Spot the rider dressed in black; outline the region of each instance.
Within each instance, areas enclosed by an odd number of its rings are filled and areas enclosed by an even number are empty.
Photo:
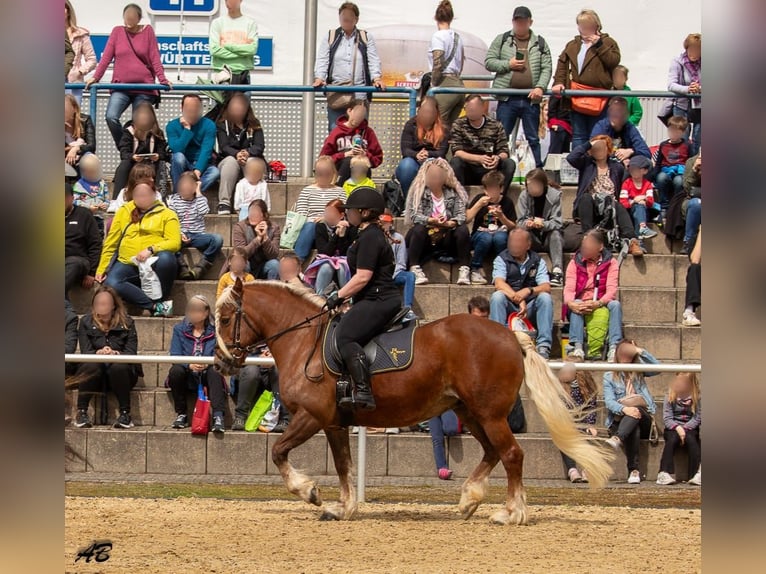
[[[379,334],[401,309],[401,296],[393,281],[395,262],[392,250],[377,220],[386,207],[383,198],[375,189],[368,187],[359,187],[350,195],[345,205],[347,217],[350,223],[359,229],[357,238],[347,253],[347,260],[352,276],[347,284],[327,299],[328,309],[338,308],[346,298],[353,297],[353,306],[341,319],[336,331],[338,347],[354,387],[354,399],[342,400],[340,404],[370,410],[376,408],[370,385],[369,363],[362,348]]]

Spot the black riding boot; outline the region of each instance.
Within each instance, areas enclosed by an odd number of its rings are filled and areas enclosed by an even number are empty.
[[[376,407],[375,402],[370,385],[370,377],[368,360],[364,352],[353,355],[350,361],[346,365],[354,387],[353,396],[353,400],[349,398],[342,399],[339,406],[350,406],[357,409],[366,410],[374,410]]]

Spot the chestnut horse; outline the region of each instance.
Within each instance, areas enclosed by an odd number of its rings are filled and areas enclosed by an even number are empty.
[[[411,426],[452,408],[483,447],[484,457],[463,484],[459,508],[463,518],[470,518],[487,493],[489,474],[500,460],[507,474],[507,497],[505,507],[491,516],[493,524],[521,524],[527,521],[526,495],[522,484],[523,452],[506,422],[525,376],[530,395],[548,427],[555,445],[579,463],[587,471],[592,487],[602,487],[611,475],[610,454],[579,431],[562,386],[526,336],[524,348],[509,329],[483,318],[460,313],[418,327],[414,339],[414,360],[407,369],[372,376],[372,388],[377,406],[375,411],[358,411],[353,414],[354,424],[373,427]],[[215,310],[219,347],[216,352],[216,367],[226,375],[237,371],[256,342],[267,342],[279,370],[281,400],[293,416],[286,430],[273,446],[272,457],[289,491],[310,504],[323,506],[317,484],[288,463],[288,453],[324,429],[340,481],[340,502],[325,506],[321,519],[350,520],[358,508],[350,474],[352,469],[348,427],[344,427],[336,401],[336,379],[323,365],[320,340],[330,316],[322,311],[324,299],[299,287],[276,281],[257,281],[244,284],[239,280],[219,297]]]

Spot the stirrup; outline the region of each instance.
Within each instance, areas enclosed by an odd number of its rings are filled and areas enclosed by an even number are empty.
[[[338,403],[339,408],[346,409],[371,411],[376,409],[376,404],[370,392],[370,397],[372,398],[372,402],[362,402],[358,401],[356,396],[357,394],[355,389],[353,389],[351,395],[347,397],[343,397]]]

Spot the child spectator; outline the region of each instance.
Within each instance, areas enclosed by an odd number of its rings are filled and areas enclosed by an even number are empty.
[[[260,157],[251,157],[245,162],[244,172],[244,176],[236,185],[234,197],[234,208],[239,214],[239,221],[243,220],[247,218],[250,204],[257,199],[263,200],[266,204],[268,209],[271,210],[270,195],[265,177],[267,169],[265,161]]]
[[[468,313],[472,315],[485,318],[489,318],[490,308],[490,302],[485,296],[473,296],[468,303]]]
[[[209,206],[207,200],[202,194],[200,181],[194,172],[189,171],[182,174],[177,181],[177,192],[168,198],[168,207],[177,213],[181,226],[181,233],[182,247],[193,247],[202,252],[202,259],[190,270],[179,253],[179,278],[186,280],[200,280],[202,276],[213,264],[215,259],[221,251],[223,244],[222,235],[205,233],[205,217],[209,212]]]
[[[149,163],[154,167],[156,174],[160,174],[159,161],[167,161],[169,157],[168,145],[163,132],[157,121],[154,107],[148,102],[143,101],[134,107],[132,120],[126,123],[118,147],[121,161],[116,170],[113,183],[116,191],[121,190],[125,185],[132,167],[139,163]]]
[[[549,98],[547,123],[550,130],[550,143],[549,154],[565,154],[569,153],[571,149],[572,127],[570,121],[570,114],[569,109],[562,106],[562,97],[554,96]]]
[[[366,156],[352,156],[350,163],[350,177],[343,183],[343,188],[348,197],[354,190],[360,187],[370,187],[375,188],[375,182],[368,176],[371,166],[370,162]]]
[[[643,156],[634,155],[630,158],[628,167],[629,177],[622,183],[619,200],[623,207],[630,212],[635,226],[635,232],[639,240],[639,244],[643,252],[646,252],[643,240],[649,238],[655,237],[658,233],[647,226],[647,213],[654,208],[654,193],[652,183],[646,178],[651,168],[651,161]]]
[[[690,143],[683,137],[688,126],[688,120],[682,116],[672,116],[668,121],[667,128],[668,138],[659,144],[653,158],[655,167],[652,175],[659,193],[659,198],[663,210],[667,209],[671,199],[676,194],[682,192],[684,188],[683,183],[686,162],[692,156]]]
[[[104,234],[104,217],[109,207],[109,191],[106,183],[102,177],[101,162],[95,154],[87,154],[80,162],[80,179],[73,185],[74,204],[89,209],[95,218],[100,232]]]
[[[544,170],[535,168],[526,175],[525,186],[518,198],[518,225],[529,232],[532,238],[532,250],[537,251],[546,251],[550,254],[552,265],[550,276],[551,286],[558,287],[563,286],[563,223],[561,205],[561,192],[557,185],[549,180]]]
[[[255,281],[255,277],[247,271],[248,261],[248,255],[245,247],[233,247],[227,259],[228,267],[228,271],[221,276],[218,283],[216,294],[216,299],[220,298],[223,291],[227,288],[235,284],[237,277],[243,282]]]
[[[577,372],[572,363],[566,363],[558,372],[558,378],[563,387],[566,394],[570,396],[574,407],[584,415],[579,421],[586,426],[581,430],[595,438],[598,433],[595,427],[596,421],[596,410],[597,404],[596,400],[597,390],[596,384],[589,372],[585,371]],[[573,483],[589,482],[585,470],[578,470],[575,460],[561,452],[561,456],[567,471],[567,478]]]
[[[678,373],[671,383],[663,405],[664,435],[664,446],[656,482],[659,485],[671,485],[676,483],[674,461],[675,450],[679,447],[687,447],[689,459],[688,473],[691,477],[687,483],[701,486],[701,454],[699,434],[699,428],[701,424],[701,400],[698,376],[693,373]]]
[[[628,68],[622,65],[617,65],[612,72],[613,89],[616,90],[630,91],[631,89],[627,84],[629,71]],[[629,122],[637,127],[643,115],[643,109],[637,97],[625,95],[628,105]]]
[[[395,264],[395,268],[393,278],[396,285],[403,287],[403,306],[411,308],[405,320],[417,319],[417,317],[412,309],[414,301],[414,295],[416,280],[415,274],[408,270],[407,265],[407,251],[404,238],[400,233],[396,232],[393,226],[394,218],[387,209],[384,214],[380,216],[380,223],[386,237],[394,252]]]
[[[466,224],[473,223],[471,239],[473,254],[470,266],[471,270],[470,280],[472,284],[486,285],[487,280],[483,267],[484,260],[491,250],[493,258],[506,249],[508,240],[508,232],[516,226],[516,211],[512,200],[504,191],[504,175],[498,171],[489,171],[480,179],[485,193],[475,196],[469,203],[466,212]]]

